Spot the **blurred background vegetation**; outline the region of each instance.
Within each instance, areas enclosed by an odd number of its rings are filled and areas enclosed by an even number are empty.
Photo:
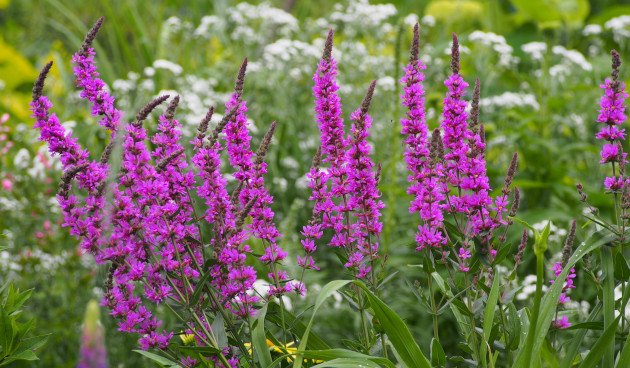
[[[336,30],[334,55],[339,61],[342,102],[347,117],[358,105],[370,80],[377,80],[377,95],[371,112],[375,120],[372,136],[375,159],[383,164],[382,194],[385,203],[382,248],[389,253],[388,271],[399,273],[390,281],[401,294],[384,296],[407,321],[421,342],[428,318],[406,284],[422,276],[408,264],[421,263],[412,241],[417,219],[409,215],[399,122],[402,67],[406,62],[413,23],[421,21],[421,58],[427,65],[425,85],[430,128],[438,126],[448,67],[448,51],[451,32],[458,32],[463,49],[462,74],[471,85],[479,77],[482,85],[482,118],[488,135],[488,172],[494,188],[500,188],[509,160],[515,150],[521,156],[515,184],[522,190],[521,217],[534,224],[550,218],[557,227],[551,255],[559,251],[563,232],[572,218],[581,219],[582,207],[573,185],[582,181],[592,203],[605,213],[612,209],[602,184],[605,173],[598,163],[600,145],[594,138],[601,84],[610,72],[610,49],[619,50],[625,63],[630,62],[630,0],[451,0],[333,1],[279,0],[266,2],[147,0],[85,2],[78,0],[0,0],[0,240],[11,249],[0,254],[0,283],[12,279],[21,289],[36,288],[24,313],[36,319],[36,334],[54,333],[41,354],[40,367],[74,367],[78,360],[82,319],[88,300],[99,297],[105,272],[77,250],[77,243],[62,226],[54,195],[60,174],[58,160],[51,159],[38,141],[28,109],[32,84],[44,62],[56,62],[46,88],[64,125],[97,157],[108,139],[74,89],[70,60],[92,23],[100,16],[107,18],[96,43],[98,68],[130,119],[143,104],[162,91],[176,91],[183,97],[179,117],[188,138],[210,104],[222,110],[243,57],[249,57],[250,65],[245,94],[256,143],[273,120],[279,121],[269,159],[268,185],[274,195],[277,223],[285,236],[281,245],[293,255],[299,251],[299,231],[310,215],[305,177],[319,140],[313,114],[312,79],[328,28]],[[111,367],[152,366],[134,353],[136,337],[117,333],[115,323],[106,314],[102,319]],[[316,330],[337,345],[351,345],[357,321],[347,317],[350,307],[340,302],[320,315]],[[310,275],[306,285],[312,289],[330,279],[346,277],[333,250],[321,246],[317,255],[323,271]],[[579,296],[588,304],[597,292],[578,279]],[[441,344],[457,349],[455,332]],[[531,267],[530,256],[520,271],[521,283]],[[622,64],[621,78],[627,80],[630,75],[628,64]],[[513,239],[523,230],[515,226],[509,236]],[[309,298],[297,301],[302,308],[312,302]],[[451,322],[442,318],[445,330]]]

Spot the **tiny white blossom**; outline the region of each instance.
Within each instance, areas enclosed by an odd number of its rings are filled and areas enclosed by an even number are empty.
[[[182,73],[183,72],[183,68],[179,65],[170,61],[162,59],[158,59],[153,62],[153,67],[157,69],[163,69],[171,71],[174,75],[178,75]]]
[[[540,42],[532,42],[521,45],[521,50],[532,57],[532,59],[537,60],[543,60],[543,54],[545,54],[547,50],[547,44]]]
[[[596,24],[590,24],[585,26],[582,32],[583,36],[597,35],[601,33],[603,29],[600,25]]]

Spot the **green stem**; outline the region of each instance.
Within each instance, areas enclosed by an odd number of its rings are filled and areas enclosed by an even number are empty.
[[[614,292],[615,281],[614,278],[614,271],[612,253],[610,247],[604,246],[600,248],[602,267],[605,277],[603,281],[603,304],[604,326],[609,326],[615,318],[614,313],[615,309]],[[602,367],[613,367],[614,363],[614,344],[609,344],[607,347],[603,357]]]
[[[538,319],[539,312],[542,296],[542,289],[544,278],[544,254],[542,251],[541,254],[536,254],[537,260],[537,274],[536,289],[534,301],[534,306],[531,314],[528,334],[524,349],[525,349],[524,356],[525,358],[521,361],[528,362],[532,362],[532,351]]]
[[[431,273],[427,273],[429,283],[430,293],[431,305],[433,324],[434,331],[434,335],[435,339],[439,342],[438,322],[437,319],[437,310],[435,300],[434,289],[432,277]],[[427,255],[429,258],[429,262],[433,265],[432,255],[430,247],[426,247]]]
[[[474,354],[475,361],[478,362],[480,361],[479,350],[479,345],[477,339],[475,326],[474,315],[470,315],[469,318],[471,338],[473,346],[471,348]],[[468,274],[465,275],[466,285],[466,293],[467,297],[466,298],[468,302],[468,307],[472,312],[474,303],[472,299],[472,295],[469,286]]]

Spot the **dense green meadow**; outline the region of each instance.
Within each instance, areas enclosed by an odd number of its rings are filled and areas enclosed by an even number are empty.
[[[122,123],[129,123],[147,102],[165,93],[181,96],[177,113],[188,158],[197,127],[212,104],[223,117],[243,58],[249,58],[244,90],[252,147],[257,147],[273,120],[278,123],[266,157],[265,186],[273,198],[274,221],[281,235],[277,244],[288,254],[283,267],[292,278],[302,272],[294,260],[303,253],[300,232],[312,216],[313,205],[307,176],[321,139],[314,111],[313,80],[329,29],[335,30],[333,54],[339,69],[337,81],[348,134],[352,112],[359,107],[371,81],[377,81],[370,111],[373,121],[369,137],[373,161],[381,164],[379,187],[385,207],[381,210],[380,255],[387,255],[379,283],[370,289],[400,317],[432,366],[507,366],[522,350],[536,293],[537,256],[534,251],[547,235],[544,257],[544,291],[548,290],[573,220],[577,220],[574,247],[592,240],[596,231],[609,228],[595,219],[575,188],[580,183],[600,218],[615,221],[617,196],[606,192],[603,179],[610,174],[610,166],[599,164],[602,141],[596,139],[602,85],[611,74],[611,49],[620,52],[620,82],[630,81],[630,0],[443,0],[339,1],[274,0],[265,2],[148,0],[118,1],[40,0],[0,0],[0,286],[11,281],[16,289],[34,291],[21,308],[20,322],[35,320],[29,336],[50,335],[45,345],[34,351],[40,360],[12,361],[8,366],[77,367],[84,332],[102,331],[109,367],[154,367],[158,363],[136,352],[138,335],[119,332],[117,321],[106,307],[100,307],[100,323],[94,304],[84,321],[90,300],[102,301],[109,270],[84,251],[65,225],[56,197],[63,170],[58,156],[52,158],[34,126],[29,107],[34,82],[45,62],[54,61],[44,89],[62,125],[97,159],[111,139],[79,96],[70,60],[93,23],[101,16],[106,19],[94,44],[100,75],[123,114]],[[451,55],[452,32],[459,36],[462,78],[470,84],[463,100],[471,101],[475,79],[480,78],[480,120],[485,129],[487,173],[492,197],[499,195],[514,152],[518,153],[518,166],[510,187],[520,189],[520,208],[506,235],[501,262],[480,266],[492,269],[502,293],[496,315],[483,314],[495,290],[488,276],[479,276],[480,292],[472,303],[466,274],[449,278],[448,267],[415,248],[419,216],[409,212],[408,175],[401,121],[407,114],[400,97],[415,23],[420,29],[420,59],[426,66],[424,83],[427,130],[440,127]],[[571,301],[559,308],[574,327],[550,328],[540,348],[539,366],[560,368],[571,350],[577,363],[586,358],[597,340],[622,352],[630,327],[628,255],[621,240],[613,250],[615,277],[609,277],[599,249],[591,248],[590,257],[576,261]],[[390,359],[405,367],[396,347],[373,320],[374,310],[367,311],[358,285],[324,299],[311,330],[329,346]],[[353,280],[355,275],[343,266],[345,253],[326,244],[332,235],[325,233],[313,255],[320,270],[305,272],[306,296],[289,295],[281,305],[306,326],[323,287],[332,280]],[[469,314],[480,332],[495,334],[481,359],[482,343],[464,337],[458,316]],[[176,334],[170,341],[187,345],[181,326],[164,302],[152,309]],[[531,224],[530,240],[517,269],[514,258],[524,229]],[[527,321],[520,341],[515,342],[507,329],[522,319]],[[288,340],[278,316],[266,336]],[[160,108],[143,123],[150,136],[157,131]],[[613,309],[624,310],[617,329],[606,329]],[[115,148],[110,165],[120,169],[121,147]],[[248,261],[265,280],[266,268],[248,257]],[[293,324],[289,329],[298,346],[302,337]],[[230,193],[237,185],[233,177],[226,178]],[[332,359],[313,356],[305,365]],[[244,335],[253,327],[242,324],[239,331]],[[445,290],[433,292],[446,278]],[[621,301],[607,310],[610,298]],[[456,309],[447,302],[461,299]],[[274,360],[284,352],[271,351]],[[432,342],[439,327],[439,343]],[[263,248],[254,244],[254,255]]]

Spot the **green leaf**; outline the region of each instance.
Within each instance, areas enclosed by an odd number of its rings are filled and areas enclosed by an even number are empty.
[[[607,325],[613,322],[615,310],[615,303],[614,292],[615,284],[612,251],[610,247],[606,246],[600,248],[600,258],[603,280],[603,285],[602,293],[604,324]],[[606,346],[606,350],[603,354],[603,358],[602,365],[606,367],[610,367],[614,365],[614,345]]]
[[[0,346],[2,346],[4,356],[5,356],[11,353],[12,349],[11,350],[13,339],[13,331],[12,320],[7,313],[4,308],[4,306],[0,305]]]
[[[541,233],[536,231],[534,233],[535,237],[534,252],[537,255],[543,254],[547,249],[547,243],[550,232],[551,221],[548,221],[545,227]]]
[[[214,347],[208,346],[179,346],[178,349],[179,351],[184,353],[191,354],[197,353],[201,354],[205,357],[210,357],[208,356],[214,355],[222,351]]]
[[[312,315],[300,342],[298,349],[300,351],[306,350],[310,330],[314,321],[315,316],[318,310],[323,303],[328,297],[332,295],[339,289],[351,282],[350,280],[334,280],[325,285],[320,292],[316,300]],[[294,364],[294,368],[299,368],[302,366],[303,358],[302,354],[298,353],[295,360]]]
[[[445,353],[441,345],[437,339],[432,338],[431,345],[431,365],[435,367],[441,367],[446,365],[446,358]]]
[[[615,368],[630,367],[630,335],[629,333],[624,344],[622,348],[621,353],[618,357],[617,361],[615,363]]]
[[[521,330],[521,320],[518,315],[518,313],[514,304],[510,303],[508,306],[508,341],[505,347],[511,350],[517,350],[520,340]]]
[[[501,263],[507,256],[509,254],[513,244],[509,243],[502,246],[497,253],[497,254],[492,262],[492,266],[494,266]]]
[[[479,237],[474,237],[473,239],[475,247],[475,255],[474,255],[480,262],[483,266],[489,267],[491,266],[491,262],[489,258],[489,250],[487,246],[487,245],[481,243],[481,241],[477,238]]]
[[[585,242],[580,244],[568,261],[562,272],[556,279],[554,283],[544,296],[539,313],[539,317],[535,330],[531,356],[537,356],[542,343],[549,329],[555,314],[555,309],[566,278],[571,268],[586,254],[598,248],[615,240],[618,236],[610,233],[606,230],[601,230],[596,232]],[[514,368],[521,367],[529,367],[529,361],[525,361],[525,346],[519,352],[516,358]]]
[[[266,340],[264,323],[267,311],[268,305],[266,304],[258,311],[258,315],[252,323],[252,344],[260,362],[262,366],[266,367],[271,365],[272,361],[271,354],[268,346]]]
[[[593,368],[601,361],[602,357],[606,351],[610,344],[614,344],[615,333],[618,325],[619,320],[622,316],[618,316],[618,317],[614,319],[597,341],[588,354],[580,366],[580,368]]]
[[[229,345],[223,317],[219,312],[215,317],[211,326],[213,332],[217,340],[217,344],[220,349],[225,349]]]
[[[137,350],[132,350],[148,358],[157,363],[161,366],[172,367],[182,368],[179,364],[159,355],[146,351],[135,349]]]
[[[396,366],[390,361],[382,357],[377,357],[371,356],[354,351],[345,349],[330,349],[326,350],[319,350],[321,351],[308,350],[301,352],[304,359],[308,359],[328,361],[340,358],[349,359],[360,359],[369,360],[373,362],[378,364],[383,365],[389,368],[395,368]]]
[[[614,273],[615,279],[622,280],[626,280],[630,279],[630,269],[621,251],[617,251],[614,260]]]
[[[306,330],[306,325],[299,319],[289,311],[285,309],[284,312],[284,319],[285,327],[297,336],[303,336]],[[280,316],[280,306],[275,303],[269,303],[266,320],[271,322],[282,328],[282,319]],[[311,350],[325,350],[330,349],[330,346],[325,343],[318,335],[311,331],[310,330],[307,347]],[[266,337],[271,340],[270,336]]]
[[[488,346],[490,341],[489,338],[493,323],[494,320],[495,308],[497,304],[499,292],[499,279],[498,275],[494,275],[493,280],[492,287],[488,296],[488,297],[484,313],[483,328],[483,337],[485,344],[480,345],[480,354],[485,355],[488,350]]]
[[[196,284],[194,292],[190,300],[190,305],[195,306],[197,305],[203,292],[203,287],[206,282],[210,278],[211,272],[208,271],[207,273],[203,275],[197,284]]]
[[[359,359],[341,358],[336,359],[313,366],[313,368],[322,368],[326,367],[337,368],[355,368],[359,367],[368,368],[381,368],[380,365],[366,359]]]
[[[15,310],[19,309],[25,302],[25,301],[29,299],[32,294],[34,289],[30,289],[25,291],[18,294],[13,302],[12,308]]]
[[[536,232],[536,229],[525,221],[515,217],[510,217],[508,218],[526,227],[534,232]]]
[[[30,361],[37,360],[39,359],[35,353],[33,351],[29,350],[24,350],[26,351],[21,351],[20,353],[14,354],[7,358],[1,365],[7,364],[14,361],[19,360],[25,360]]]
[[[377,297],[360,281],[354,281],[354,283],[363,289],[377,318],[385,331],[390,341],[397,351],[404,363],[409,367],[422,367],[431,368],[430,363],[424,355],[415,341],[409,330],[403,321],[399,316]]]
[[[586,335],[589,329],[581,329],[576,333],[572,339],[571,343],[567,349],[564,357],[562,361],[560,366],[563,367],[571,366],[574,361],[576,356],[578,353],[582,341]],[[593,308],[590,313],[585,323],[594,323],[593,321],[598,318],[599,312],[601,311],[602,305],[600,300]],[[568,327],[570,328],[574,326]]]
[[[51,334],[46,335],[42,335],[34,337],[27,338],[22,340],[15,350],[15,354],[17,355],[25,351],[34,351],[38,349],[44,345],[47,341]],[[15,358],[15,355],[11,356]]]

